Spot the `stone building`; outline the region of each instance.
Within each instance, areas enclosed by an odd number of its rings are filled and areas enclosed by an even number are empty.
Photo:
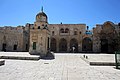
[[[32,54],[40,54],[41,56],[45,56],[47,54],[48,50],[50,47],[50,31],[48,26],[47,15],[43,12],[43,8],[42,11],[36,15],[36,22],[35,20],[34,25],[31,29],[30,27],[30,40],[29,53]]]
[[[97,23],[96,28],[93,29],[93,51],[96,52],[109,52],[110,53],[120,49],[119,45],[120,47],[120,24],[115,24],[109,21],[108,21],[103,24],[98,24]]]
[[[6,27],[0,27],[0,50],[3,51],[28,51],[29,47],[28,48],[29,42],[28,44],[29,39],[28,41],[29,33],[27,27],[21,26],[14,27],[8,26],[4,26]]]
[[[86,31],[86,25],[84,24],[49,24],[49,26],[51,33],[51,51],[58,52],[73,52],[73,47],[75,48],[74,51],[75,52],[81,52],[82,50],[82,40],[84,35]]]
[[[95,28],[92,29],[94,30],[89,30],[87,25],[85,24],[61,24],[63,23],[57,24],[49,24],[47,15],[43,12],[43,7],[41,11],[36,16],[36,20],[33,25],[28,23],[24,26],[10,27],[11,26],[0,27],[0,50],[3,51],[29,51],[30,54],[38,54],[42,56],[46,55],[49,49],[50,50],[54,52],[94,52],[114,52],[114,51],[119,49],[120,47],[120,24],[115,24],[109,21],[106,22],[102,24],[97,24]]]

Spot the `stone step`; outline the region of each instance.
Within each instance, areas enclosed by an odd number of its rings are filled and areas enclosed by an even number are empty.
[[[40,56],[0,56],[0,59],[9,59],[22,60],[39,60],[40,58]]]
[[[0,60],[0,66],[5,64],[5,60],[1,59]]]

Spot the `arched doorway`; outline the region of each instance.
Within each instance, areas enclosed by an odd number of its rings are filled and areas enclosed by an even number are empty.
[[[56,40],[57,39],[53,38],[51,40],[51,48],[50,46],[51,50],[52,51],[56,52]]]
[[[2,51],[5,51],[6,53],[6,46],[7,48],[6,41],[6,36],[3,36],[3,42],[2,47]]]
[[[106,39],[101,39],[101,52],[108,52],[108,40]]]
[[[71,39],[70,42],[70,52],[74,52],[78,52],[78,41],[75,39]],[[74,47],[74,51],[73,50]]]
[[[92,51],[92,47],[93,43],[91,39],[87,37],[83,39],[82,44],[82,51],[83,51],[87,52]]]
[[[66,52],[67,50],[67,43],[66,39],[62,38],[60,41],[59,46],[59,51],[62,52]]]

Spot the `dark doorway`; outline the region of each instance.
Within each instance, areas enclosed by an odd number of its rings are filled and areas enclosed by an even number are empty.
[[[51,40],[51,46],[50,44],[51,48],[51,52],[52,51],[56,52],[56,40],[57,39],[53,38]]]
[[[82,42],[82,51],[89,52],[93,51],[92,50],[93,43],[91,39],[87,37],[83,39]]]
[[[49,38],[48,36],[47,48],[49,49]]]
[[[108,40],[106,39],[101,39],[101,52],[105,53],[108,52]]]
[[[28,44],[26,44],[26,51],[28,51]]]
[[[6,44],[4,42],[2,45],[2,51],[5,51],[6,53]]]
[[[78,52],[78,41],[75,39],[71,39],[70,42],[70,52],[74,52]],[[73,46],[75,48],[74,51],[73,50]]]
[[[36,42],[33,42],[33,50],[36,50]]]
[[[67,43],[66,39],[62,38],[60,41],[59,46],[59,51],[62,52],[66,52],[67,50]]]
[[[14,46],[13,50],[17,50],[17,45],[14,45]]]

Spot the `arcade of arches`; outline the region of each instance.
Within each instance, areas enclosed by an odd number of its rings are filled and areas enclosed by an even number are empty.
[[[51,42],[51,51],[56,52],[72,52],[70,53],[74,52],[77,53],[75,52],[79,52],[78,44],[78,40],[74,38],[73,38],[69,41],[66,40],[68,39],[63,38],[62,37],[58,43],[54,37],[53,39],[52,37]],[[90,38],[84,38],[82,42],[82,52],[85,52],[92,51],[92,44],[93,46],[92,41]],[[59,47],[57,47],[57,45],[58,44],[59,44]],[[57,51],[57,49],[58,48],[59,51]]]

